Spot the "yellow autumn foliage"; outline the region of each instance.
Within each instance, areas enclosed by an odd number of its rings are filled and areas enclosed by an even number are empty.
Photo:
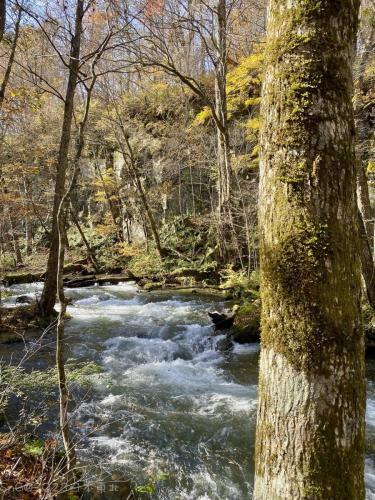
[[[198,126],[203,125],[212,117],[212,112],[210,108],[206,106],[196,115],[192,125],[194,126]]]

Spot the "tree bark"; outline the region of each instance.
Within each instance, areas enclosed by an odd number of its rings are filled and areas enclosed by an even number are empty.
[[[366,290],[369,303],[375,311],[375,271],[374,262],[372,256],[372,251],[364,222],[361,214],[359,210],[358,214],[359,222],[359,230],[361,241],[361,253],[360,251],[362,269],[362,273],[365,283]]]
[[[2,41],[5,29],[6,17],[6,0],[0,0],[0,42]]]
[[[363,22],[359,34],[358,48],[355,69],[355,104],[354,108],[355,114],[356,136],[357,183],[357,194],[360,219],[359,223],[361,240],[362,244],[361,251],[362,272],[366,287],[367,295],[370,305],[375,309],[375,281],[374,252],[374,221],[375,215],[372,210],[369,193],[368,179],[366,174],[371,146],[370,142],[372,134],[372,130],[371,125],[368,121],[365,107],[366,101],[365,72],[371,55],[375,45],[375,30],[372,23],[368,24]],[[368,0],[361,1],[361,8],[362,14],[369,9],[373,8],[371,4]],[[365,12],[366,17],[369,12]]]
[[[21,19],[22,15],[22,9],[18,7],[18,12],[16,21],[15,26],[15,30],[13,39],[11,47],[11,50],[6,69],[4,75],[3,80],[0,86],[0,108],[1,110],[5,97],[5,93],[10,77],[14,61],[16,49],[17,47],[19,35]],[[1,11],[0,13],[0,22],[1,20]]]
[[[220,214],[227,212],[230,201],[232,179],[232,175],[229,152],[229,142],[226,89],[227,67],[227,23],[226,0],[218,0],[216,13],[217,21],[216,43],[217,49],[217,59],[215,69],[215,109],[218,120],[216,123],[217,139],[218,184],[218,209]]]
[[[70,193],[74,181],[72,181],[67,191],[63,193],[57,212],[58,248],[57,268],[56,271],[57,293],[60,305],[60,310],[58,315],[56,333],[56,364],[58,377],[59,397],[59,413],[60,429],[64,447],[69,482],[74,483],[75,478],[76,456],[74,444],[72,439],[69,425],[68,412],[70,397],[66,378],[65,365],[65,321],[66,317],[67,301],[64,294],[63,275],[65,248],[64,238],[65,230],[65,205]]]
[[[54,306],[56,302],[57,284],[57,277],[56,273],[59,257],[59,232],[57,216],[60,204],[64,194],[64,190],[66,175],[68,164],[68,156],[71,137],[71,128],[73,115],[74,99],[78,76],[80,52],[82,28],[82,24],[84,12],[84,4],[83,0],[77,0],[75,20],[75,30],[71,45],[68,83],[66,92],[62,130],[58,156],[53,207],[52,220],[51,243],[44,286],[40,303],[40,307],[43,315],[48,316],[52,314]]]
[[[14,252],[15,260],[16,265],[21,264],[23,264],[23,260],[19,245],[19,238],[17,233],[14,227],[14,223],[11,215],[9,213],[9,223],[10,231],[12,239]]]
[[[356,193],[352,69],[359,3],[355,0],[308,2],[301,0],[270,0],[261,121],[260,201],[259,216],[261,260],[262,327],[259,384],[259,399],[256,440],[254,500],[294,499],[364,499],[364,418],[365,404],[364,341],[360,318],[360,247]]]
[[[24,221],[25,231],[26,253],[27,257],[28,256],[32,254],[33,238],[32,229],[32,225],[31,220],[29,214],[27,214]],[[29,187],[27,178],[25,177],[23,181],[24,193],[25,199],[27,200],[30,198],[29,193]]]

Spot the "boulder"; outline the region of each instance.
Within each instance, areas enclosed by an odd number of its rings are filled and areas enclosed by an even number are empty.
[[[260,342],[260,320],[261,304],[259,299],[252,302],[246,303],[240,306],[236,314],[231,335],[234,341],[242,344],[243,343]]]
[[[232,315],[221,315],[223,318],[214,317],[218,321],[219,329],[215,323],[215,330],[224,330],[220,327],[224,324],[228,324],[228,318],[232,318],[233,315],[232,327],[227,329],[226,337],[217,342],[216,349],[222,351],[228,351],[233,347],[234,343],[244,344],[247,343],[260,342],[260,300],[256,300],[239,306],[232,308]],[[214,322],[212,315],[214,313],[209,313]]]

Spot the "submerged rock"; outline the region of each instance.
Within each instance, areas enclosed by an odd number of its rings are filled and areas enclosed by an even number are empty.
[[[216,346],[216,350],[223,352],[229,351],[229,350],[233,349],[234,345],[233,341],[229,335],[224,338],[225,339],[221,339],[217,342]]]
[[[19,304],[31,304],[33,301],[33,299],[28,296],[24,295],[17,297],[15,302]]]

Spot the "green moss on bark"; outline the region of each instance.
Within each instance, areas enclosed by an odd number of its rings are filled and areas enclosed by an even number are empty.
[[[255,498],[363,499],[364,495],[363,476],[363,440],[365,395],[363,334],[360,317],[360,280],[359,239],[357,229],[356,180],[353,140],[352,79],[351,68],[359,2],[346,0],[271,0],[261,117],[260,194],[261,293],[262,301],[261,338],[262,348],[257,433]]]

